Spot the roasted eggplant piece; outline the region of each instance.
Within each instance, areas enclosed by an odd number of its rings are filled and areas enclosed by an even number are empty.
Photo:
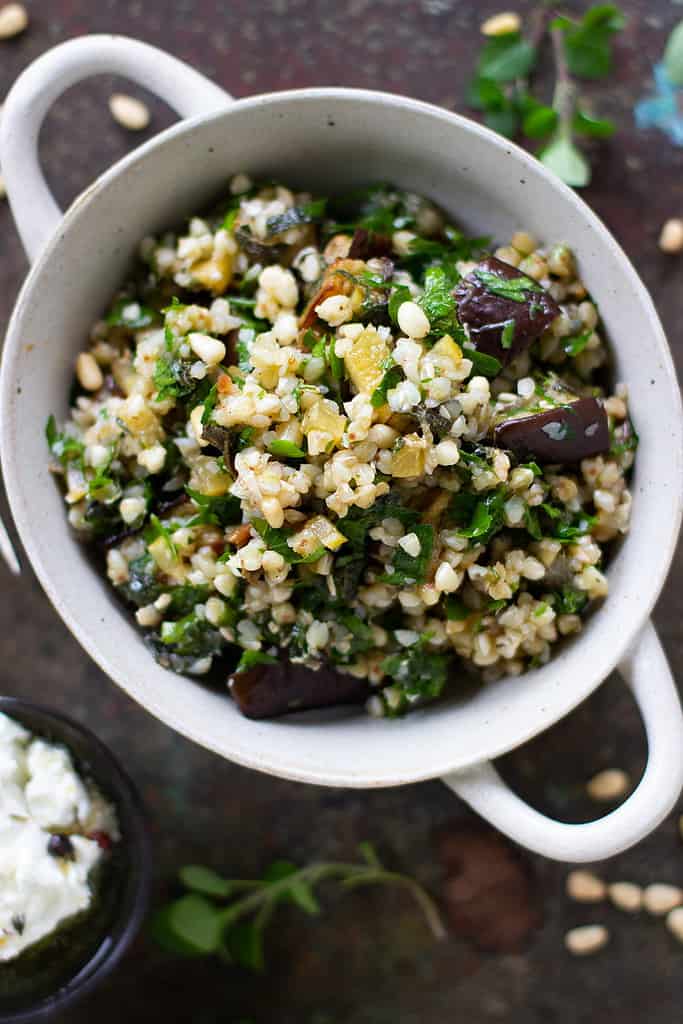
[[[245,225],[237,228],[235,232],[235,238],[241,250],[253,261],[265,265],[269,265],[281,262],[285,256],[286,246],[278,243],[269,244],[261,241],[253,235],[250,228]]]
[[[392,253],[392,241],[390,237],[362,228],[357,228],[354,233],[348,253],[348,259],[357,259],[366,261],[372,258],[390,257]]]
[[[231,676],[229,682],[232,695],[242,713],[252,719],[270,718],[296,711],[362,702],[369,694],[368,682],[323,666],[317,671],[283,660],[273,664],[260,664]]]
[[[227,466],[231,464],[231,449],[234,443],[234,437],[228,429],[217,424],[211,423],[207,423],[202,428],[202,440],[208,443],[208,447],[204,447],[203,454],[216,454],[224,457]]]
[[[494,257],[488,257],[458,283],[454,291],[460,321],[468,327],[471,340],[476,344],[478,350],[496,358],[505,365],[530,346],[548,327],[560,313],[559,305],[537,282],[523,274],[516,268]]]
[[[494,441],[497,446],[513,451],[518,457],[525,458],[531,456],[541,463],[563,463],[578,462],[584,458],[609,451],[610,445],[610,436],[607,416],[601,402],[595,397],[582,398],[546,411],[529,413],[519,409],[519,415],[513,415],[494,427]]]

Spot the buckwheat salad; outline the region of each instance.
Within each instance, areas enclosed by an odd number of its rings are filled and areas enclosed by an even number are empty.
[[[609,354],[596,308],[566,244],[543,245],[521,229],[500,249],[484,238],[468,238],[429,200],[382,184],[326,200],[276,184],[257,186],[240,173],[220,206],[173,232],[141,241],[137,267],[78,357],[70,418],[60,429],[51,416],[47,428],[53,470],[63,482],[70,523],[106,566],[107,578],[134,613],[151,652],[163,666],[226,686],[246,716],[267,717],[309,707],[362,701],[372,715],[396,716],[442,696],[463,694],[471,678],[485,682],[544,664],[562,638],[581,631],[583,617],[609,592],[604,569],[611,542],[628,530],[631,501],[627,480],[637,445],[623,384],[610,393]]]

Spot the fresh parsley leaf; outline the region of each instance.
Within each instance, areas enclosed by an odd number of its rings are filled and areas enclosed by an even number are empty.
[[[280,439],[274,439],[268,446],[268,451],[273,455],[284,458],[300,459],[306,457],[306,452],[292,441]]]
[[[399,586],[410,585],[424,582],[431,558],[434,542],[434,528],[427,524],[421,524],[413,527],[412,531],[418,538],[420,545],[420,550],[417,556],[411,556],[399,545],[395,547],[390,572],[380,577],[380,581]]]
[[[204,401],[204,407],[201,419],[201,424],[205,425],[209,423],[212,414],[217,402],[218,393],[217,392],[217,385],[213,384]]]
[[[278,660],[277,658],[264,652],[251,650],[243,650],[239,661],[234,671],[238,673],[244,672],[258,665],[270,665],[277,664]]]
[[[161,537],[165,543],[172,558],[177,560],[178,556],[177,548],[172,539],[171,532],[159,519],[154,513],[150,517],[149,525],[145,533],[145,540],[148,546]]]
[[[501,347],[504,349],[511,349],[514,339],[516,326],[514,318],[506,321],[501,336]]]
[[[276,551],[288,562],[294,564],[312,563],[318,561],[325,553],[325,548],[321,545],[308,556],[301,556],[288,544],[287,540],[292,531],[270,527],[265,520],[258,518],[252,520],[251,524],[265,542],[268,549]]]
[[[463,349],[463,356],[471,361],[473,365],[472,374],[485,376],[488,378],[494,378],[502,371],[502,363],[495,357],[479,351],[466,345]]]
[[[158,315],[153,310],[134,299],[122,298],[113,305],[106,318],[106,323],[110,326],[122,327],[132,330],[148,327],[159,319]]]
[[[579,355],[585,348],[593,333],[593,330],[587,330],[577,335],[567,337],[562,340],[562,346],[566,354],[572,357]]]
[[[64,432],[58,430],[54,415],[49,416],[45,429],[46,439],[51,452],[65,468],[70,462],[75,462],[82,471],[84,467],[85,444]]]
[[[394,324],[398,324],[398,309],[404,302],[412,300],[412,296],[409,288],[405,285],[394,285],[391,292],[388,303],[388,311],[390,318]]]
[[[239,499],[229,493],[218,496],[208,496],[186,486],[185,490],[194,503],[200,507],[200,515],[188,524],[190,526],[199,525],[203,523],[212,523],[223,526],[238,524],[241,520],[241,507]]]
[[[447,655],[433,653],[425,649],[425,644],[422,638],[416,644],[402,652],[387,657],[382,663],[382,669],[392,680],[394,685],[398,686],[406,700],[394,713],[400,713],[406,709],[410,701],[417,699],[432,700],[440,696],[446,684],[452,659]]]
[[[160,640],[163,645],[173,647],[176,654],[183,656],[202,657],[219,653],[223,646],[223,639],[220,633],[204,618],[200,618],[194,610],[185,616],[175,621],[165,621],[161,623]]]
[[[504,488],[499,488],[488,493],[482,498],[478,499],[468,526],[457,529],[459,534],[478,543],[488,543],[504,526],[504,506],[507,495]]]
[[[542,287],[533,279],[523,275],[518,277],[505,278],[492,271],[477,267],[473,273],[490,294],[519,303],[527,302],[528,293],[543,292]]]
[[[327,199],[318,199],[302,205],[289,207],[284,213],[268,218],[267,225],[267,237],[284,233],[292,228],[307,224],[318,223],[324,219]]]
[[[387,402],[387,392],[403,380],[404,376],[402,368],[397,365],[392,365],[386,371],[379,385],[373,392],[371,396],[371,403],[374,408],[379,408]]]
[[[437,336],[449,333],[456,333],[459,326],[456,316],[456,304],[453,292],[453,284],[446,273],[443,267],[429,267],[425,273],[424,286],[424,292],[418,301],[430,322],[430,334]]]
[[[577,110],[572,121],[572,129],[578,134],[594,138],[609,138],[615,133],[615,124],[610,120],[603,118],[595,118],[581,110]]]
[[[557,614],[579,614],[588,602],[588,597],[586,593],[578,590],[569,585],[566,585],[554,593],[554,607]]]

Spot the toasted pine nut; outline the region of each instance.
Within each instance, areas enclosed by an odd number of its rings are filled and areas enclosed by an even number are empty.
[[[571,929],[565,936],[565,946],[570,953],[577,956],[581,956],[593,954],[603,948],[609,940],[609,932],[603,925],[587,925]]]
[[[87,352],[81,352],[77,358],[76,363],[76,375],[80,384],[85,390],[92,391],[97,391],[103,386],[103,374],[91,353]]]
[[[683,251],[683,219],[677,218],[671,218],[664,223],[659,238],[659,247],[661,251],[670,254],[677,254]]]
[[[683,890],[676,886],[668,884],[659,883],[650,885],[645,888],[643,895],[643,906],[651,915],[660,916],[666,914],[683,903]]]
[[[26,29],[28,25],[28,14],[24,5],[17,3],[11,3],[0,8],[0,40],[10,39],[18,35]]]
[[[670,911],[666,919],[666,925],[668,929],[679,941],[683,943],[683,907],[679,907]]]
[[[609,899],[615,907],[627,912],[632,913],[638,912],[642,908],[643,902],[643,891],[641,887],[633,883],[625,882],[618,882],[609,885],[608,890]]]
[[[609,769],[597,773],[587,784],[587,791],[591,799],[599,802],[615,800],[624,795],[630,787],[630,780],[628,775],[623,771],[615,769]]]
[[[481,33],[488,37],[504,35],[519,31],[521,26],[521,21],[519,15],[514,12],[502,12],[485,20],[481,26]]]
[[[569,873],[566,880],[566,890],[569,897],[579,902],[599,902],[605,899],[606,893],[605,883],[593,873],[582,870],[574,870]]]
[[[141,100],[125,94],[115,94],[110,97],[109,108],[114,119],[122,126],[132,131],[143,131],[150,123],[150,113],[148,108]]]

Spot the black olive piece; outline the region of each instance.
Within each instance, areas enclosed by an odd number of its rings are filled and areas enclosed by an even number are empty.
[[[458,283],[454,291],[460,321],[468,326],[470,337],[479,351],[497,358],[504,366],[525,350],[544,332],[560,313],[560,308],[550,294],[516,268],[494,257],[488,257]],[[495,278],[500,279],[500,290],[506,292],[506,282],[520,281],[519,286],[507,290],[514,298],[496,292]],[[523,287],[523,281],[529,281],[529,290]]]
[[[608,451],[610,447],[608,418],[602,405],[596,398],[589,397],[542,412],[507,419],[494,428],[494,440],[496,445],[511,450],[519,457],[533,456],[538,462],[553,463],[568,463]]]
[[[48,841],[47,850],[48,854],[54,857],[72,861],[75,860],[75,850],[72,842],[68,835],[60,834],[53,834]]]
[[[281,661],[276,664],[258,665],[243,672],[233,674],[229,680],[231,693],[242,713],[247,717],[254,719],[270,718],[296,711],[360,702],[366,699],[370,691],[367,682],[325,666],[316,671],[288,661]]]

